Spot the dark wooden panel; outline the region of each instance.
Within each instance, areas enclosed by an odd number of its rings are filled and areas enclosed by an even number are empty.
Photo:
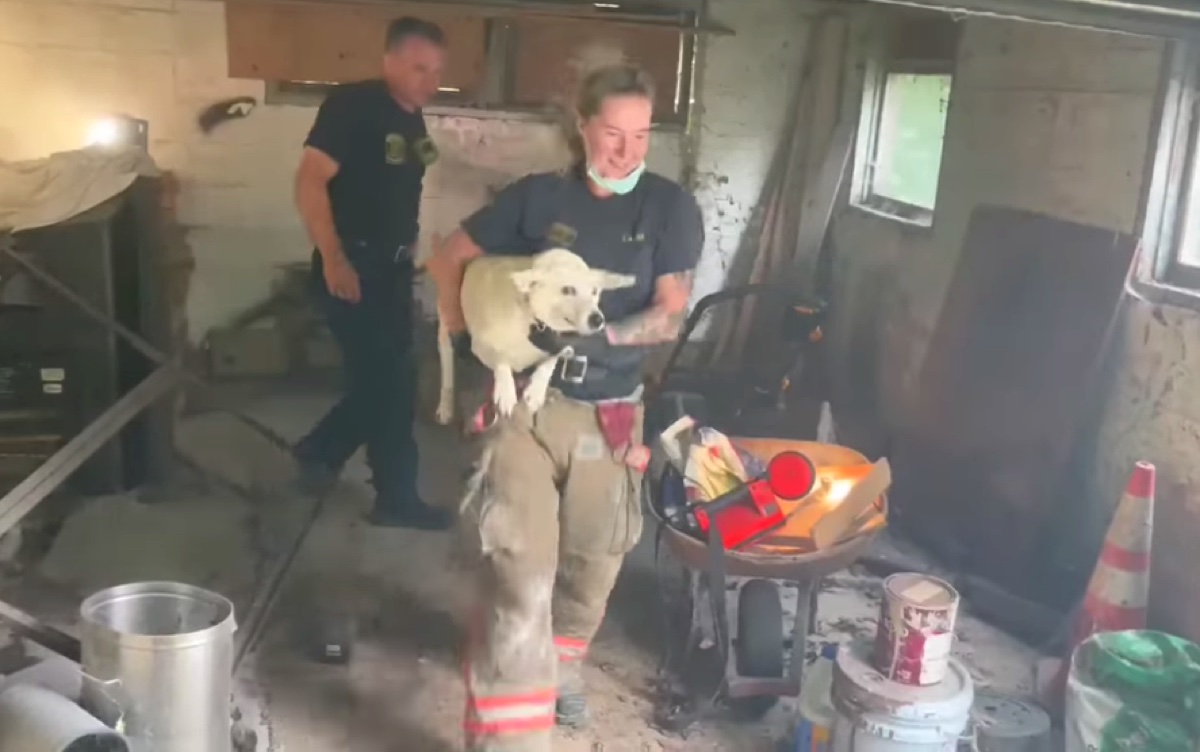
[[[466,11],[455,11],[416,4],[375,5],[346,3],[340,5],[238,0],[227,3],[226,18],[229,72],[232,77],[274,81],[302,81],[340,83],[379,77],[386,27],[391,20],[404,15],[414,15],[440,24],[447,35],[448,52],[443,84],[472,94],[482,85],[486,47],[486,18]]]
[[[657,88],[655,111],[657,118],[668,118],[676,114],[676,88],[682,40],[681,31],[664,28],[626,26],[601,22],[543,17],[530,17],[517,20],[517,49],[515,65],[514,103],[526,106],[541,106],[560,101],[574,90],[579,68],[576,57],[592,48],[617,51],[630,61],[643,67],[653,79]]]
[[[1137,242],[1132,236],[1008,208],[979,207],[972,216],[964,247],[915,389],[912,414],[896,443],[893,497],[908,530],[947,553],[957,552],[973,570],[1016,589],[1029,592],[1046,557],[1036,548],[1057,510],[1056,497],[1112,327]]]
[[[888,15],[888,28],[889,57],[894,61],[939,62],[953,63],[956,59],[958,37],[960,26],[949,13],[927,11],[897,10]]]

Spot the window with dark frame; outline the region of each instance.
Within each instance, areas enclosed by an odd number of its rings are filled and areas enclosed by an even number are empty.
[[[1144,263],[1140,264],[1139,277],[1160,287],[1168,296],[1163,301],[1196,308],[1200,294],[1200,147],[1200,47],[1183,41],[1172,44],[1162,92],[1160,126],[1148,189],[1142,227]]]
[[[655,111],[656,125],[684,124],[689,114],[694,36],[682,30],[695,22],[694,14],[635,6],[630,3],[611,4],[621,17],[614,21],[570,15],[510,13],[496,16],[417,5],[300,4],[268,0],[228,4],[227,24],[230,76],[266,81],[266,103],[317,106],[336,85],[377,76],[380,43],[388,20],[409,13],[440,23],[446,31],[449,49],[448,68],[435,106],[501,113],[543,113],[570,92],[576,69],[570,56],[591,47],[619,51],[624,58],[647,69],[658,89]],[[578,4],[564,4],[564,9],[579,8]]]
[[[855,205],[905,221],[928,226],[932,223],[936,202],[948,108],[953,79],[957,44],[957,26],[948,15],[933,13],[894,14],[869,49],[865,67],[852,196]]]

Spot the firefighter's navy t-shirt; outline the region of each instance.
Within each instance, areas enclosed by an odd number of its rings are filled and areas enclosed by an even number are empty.
[[[656,279],[661,276],[694,271],[704,239],[703,219],[695,198],[674,181],[647,171],[631,193],[600,198],[592,194],[579,170],[533,174],[517,180],[499,193],[493,202],[462,222],[463,229],[486,254],[527,255],[554,248],[566,248],[576,253],[592,267],[634,276],[637,281],[633,287],[607,291],[602,296],[600,306],[607,320],[615,322],[646,309],[653,303]]]
[[[429,137],[422,113],[405,110],[393,99],[382,79],[338,86],[322,104],[305,144],[325,153],[338,163],[340,169],[328,186],[335,226],[344,242],[363,242],[390,253],[399,246],[414,244],[418,233],[418,214],[425,168],[437,158],[437,151]]]

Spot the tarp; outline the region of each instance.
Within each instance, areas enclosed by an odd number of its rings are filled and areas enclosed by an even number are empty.
[[[12,162],[0,161],[0,230],[18,231],[57,224],[95,207],[128,189],[139,176],[156,176],[160,172],[146,151],[136,147],[120,148],[91,147],[86,149],[56,153],[41,159]]]

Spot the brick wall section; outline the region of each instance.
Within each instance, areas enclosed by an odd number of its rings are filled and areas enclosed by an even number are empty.
[[[707,220],[705,253],[697,273],[697,296],[721,289],[738,253],[757,253],[751,221],[755,218],[765,177],[783,136],[783,127],[805,51],[805,18],[813,11],[807,3],[772,0],[716,0],[712,4],[714,16],[737,29],[735,37],[710,37],[705,57],[697,167],[698,188],[697,195]]]

